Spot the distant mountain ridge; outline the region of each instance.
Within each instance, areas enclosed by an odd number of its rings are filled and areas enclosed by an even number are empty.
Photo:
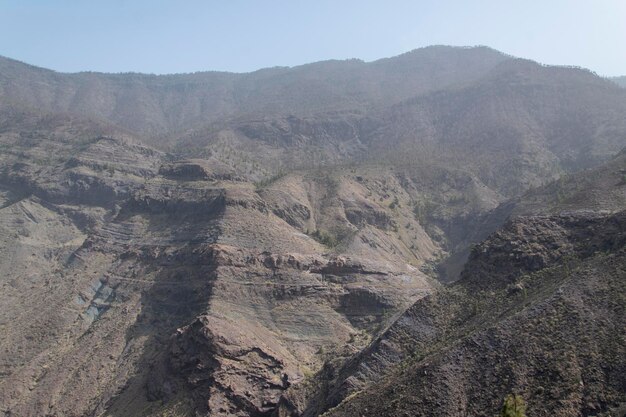
[[[389,103],[421,93],[477,79],[494,66],[510,58],[494,50],[486,48],[427,47],[398,56],[367,63],[356,60],[318,62],[291,68],[271,68],[244,74],[209,72],[176,75],[108,74],[86,72],[73,74],[60,73],[35,67],[5,58],[0,58],[0,94],[3,98],[3,105],[19,105],[42,111],[65,111],[104,119],[142,134],[157,135],[181,131],[222,118],[244,113],[281,113],[304,114],[312,112],[358,108],[363,108],[381,103]]]
[[[558,176],[562,172],[571,172],[590,167],[607,160],[623,147],[626,122],[622,116],[626,110],[626,91],[586,70],[562,67],[545,67],[528,60],[508,59],[495,66],[476,81],[451,86],[366,110],[332,111],[302,116],[292,115],[242,115],[235,119],[222,120],[180,136],[172,135],[167,140],[176,152],[184,154],[202,154],[229,159],[228,163],[241,171],[249,169],[250,175],[266,175],[253,169],[245,162],[254,159],[260,167],[291,169],[358,163],[390,163],[395,165],[436,164],[444,166],[460,165],[474,173],[493,190],[509,196]],[[514,170],[518,175],[509,175]]]

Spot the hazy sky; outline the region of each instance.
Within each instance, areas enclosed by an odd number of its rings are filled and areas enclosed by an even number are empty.
[[[384,1],[356,0],[203,0],[55,0],[0,0],[0,54],[36,65],[62,71],[91,70],[113,72],[133,71],[159,73],[188,72],[207,70],[249,71],[268,66],[296,65],[324,59],[360,58],[368,61],[397,54],[432,44],[467,45],[487,45],[510,54],[533,59],[543,63],[577,65],[589,68],[603,75],[626,75],[626,0],[388,0]]]

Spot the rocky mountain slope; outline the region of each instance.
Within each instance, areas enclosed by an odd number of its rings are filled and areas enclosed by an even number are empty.
[[[626,406],[626,394],[624,390],[624,313],[626,226],[626,182],[622,179],[626,168],[626,154],[622,152],[607,165],[563,180],[527,194],[516,204],[507,203],[494,212],[505,211],[512,216],[502,227],[474,248],[458,282],[417,302],[397,319],[381,336],[339,368],[329,366],[319,375],[314,392],[295,389],[282,400],[283,414],[317,415],[330,408],[328,416],[391,415],[495,415],[507,394],[516,393],[527,400],[529,415],[622,415]],[[578,198],[564,190],[573,190],[585,197]],[[606,199],[594,199],[594,193],[602,193]]]
[[[2,378],[0,394],[6,415],[87,414],[133,415],[161,410],[203,410],[214,415],[245,415],[272,411],[283,390],[318,370],[326,357],[349,355],[369,339],[392,316],[438,285],[417,268],[438,249],[409,211],[388,214],[358,181],[309,174],[290,177],[262,188],[228,173],[211,171],[199,161],[169,161],[166,155],[125,139],[88,135],[98,127],[62,119],[44,136],[37,133],[41,126],[51,129],[53,121],[35,118],[1,133],[4,152],[2,156],[2,280],[3,314]],[[344,250],[334,251],[329,231],[335,217],[342,217],[336,228],[355,238]],[[413,251],[404,243],[414,236],[422,243]]]
[[[353,393],[325,416],[368,415],[496,415],[508,393],[515,393],[526,400],[529,416],[621,415],[625,412],[624,377],[624,361],[625,347],[623,335],[624,309],[624,212],[612,217],[548,217],[517,220],[476,248],[481,254],[472,256],[458,285],[410,308],[356,364],[350,364],[355,373],[332,387],[325,403],[332,406],[349,391]],[[593,240],[595,254],[577,250],[577,234]],[[370,386],[367,381],[380,378]]]
[[[274,174],[278,171],[349,164],[389,164],[411,167],[435,163],[444,167],[459,166],[475,175],[494,191],[508,197],[558,177],[564,172],[572,172],[603,163],[624,146],[623,136],[626,126],[623,115],[626,110],[626,91],[584,70],[543,66],[529,61],[508,59],[486,72],[479,80],[401,99],[390,105],[379,104],[368,111],[361,110],[325,112],[303,117],[292,114],[278,118],[267,116],[249,118],[242,116],[232,120],[222,121],[179,137],[172,137],[177,152],[215,156],[240,171],[255,177]]]
[[[626,90],[581,69],[547,67],[484,48],[430,47],[376,62],[331,61],[290,68],[274,68],[247,74],[204,73],[164,76],[133,74],[61,74],[0,58],[0,329],[0,410],[7,416],[170,416],[403,415],[494,414],[506,393],[520,392],[536,415],[616,414],[623,405],[623,263],[625,190]]]

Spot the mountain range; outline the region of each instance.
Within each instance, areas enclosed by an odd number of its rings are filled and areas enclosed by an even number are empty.
[[[483,47],[432,46],[378,61],[326,61],[290,68],[276,67],[243,74],[211,72],[171,75],[79,73],[63,74],[0,57],[0,330],[0,410],[6,416],[440,416],[497,415],[507,395],[518,395],[532,416],[612,416],[626,413],[626,259],[626,88],[582,68],[546,66]]]

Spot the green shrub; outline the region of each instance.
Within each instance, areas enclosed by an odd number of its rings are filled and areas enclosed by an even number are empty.
[[[313,238],[320,243],[328,247],[332,248],[338,245],[339,242],[337,238],[329,233],[322,230],[316,230],[311,233],[307,233]]]
[[[500,415],[502,417],[526,417],[526,406],[525,402],[521,396],[514,394],[509,394],[504,400]]]

